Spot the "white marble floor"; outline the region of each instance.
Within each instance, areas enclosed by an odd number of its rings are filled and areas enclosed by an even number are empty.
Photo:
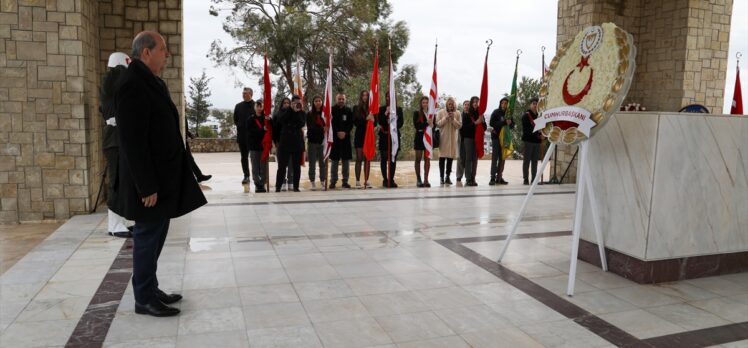
[[[159,281],[163,289],[182,293],[185,299],[176,305],[183,313],[173,318],[154,318],[135,314],[131,286],[127,287],[102,344],[106,347],[587,347],[611,347],[613,343],[436,241],[457,238],[503,235],[516,214],[526,189],[521,185],[382,190],[258,194],[242,192],[241,186],[229,184],[239,178],[226,176],[207,193],[211,204],[173,222],[159,265]],[[748,322],[748,273],[653,285],[639,285],[580,261],[574,298],[564,296],[569,262],[570,236],[514,239],[503,266],[625,332],[638,340]],[[98,214],[73,218],[0,277],[0,347],[64,347],[125,241],[105,236],[105,215]],[[518,232],[528,234],[571,230],[574,185],[540,187]],[[462,244],[476,253],[495,260],[503,241],[481,241]],[[747,347],[748,341],[726,343],[724,347]]]

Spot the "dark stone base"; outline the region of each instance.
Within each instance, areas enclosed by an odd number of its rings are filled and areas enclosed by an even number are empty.
[[[735,273],[748,272],[748,252],[743,252],[687,257],[673,259],[650,261],[644,261],[607,248],[605,248],[609,271],[640,284],[650,284],[721,275]],[[580,239],[578,259],[601,267],[597,244]]]

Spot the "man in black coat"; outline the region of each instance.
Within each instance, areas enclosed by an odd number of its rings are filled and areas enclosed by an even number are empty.
[[[234,122],[237,132],[237,142],[239,146],[241,157],[241,162],[243,173],[243,177],[242,184],[248,184],[250,179],[249,162],[248,156],[250,151],[248,146],[247,131],[247,127],[246,122],[254,112],[253,90],[246,86],[243,90],[242,95],[243,101],[237,104],[236,104],[233,115]]]
[[[394,188],[398,187],[394,180],[395,175],[397,155],[399,154],[400,146],[394,156],[391,155],[391,140],[389,118],[390,113],[389,108],[390,101],[389,94],[385,95],[386,102],[385,106],[380,107],[376,122],[379,126],[379,139],[380,167],[383,179],[383,187],[388,188]],[[404,120],[402,108],[398,106],[396,107],[397,121],[397,134],[398,144],[400,144],[400,130],[404,124]],[[387,167],[388,157],[390,159],[389,170]]]
[[[509,132],[515,126],[512,122],[511,115],[506,115],[508,104],[508,98],[505,97],[500,100],[500,106],[492,112],[489,122],[489,126],[492,128],[491,133],[492,154],[491,165],[491,177],[489,185],[494,185],[498,184],[503,185],[509,184],[503,178],[503,173],[505,165],[505,161],[503,158],[503,150],[501,147],[501,140],[499,136],[502,128],[506,127],[505,132]]]
[[[156,32],[145,31],[138,34],[133,41],[132,54],[133,61],[118,82],[115,95],[116,117],[120,139],[120,163],[117,180],[117,199],[112,209],[124,217],[135,221],[133,233],[133,286],[135,298],[135,312],[159,317],[176,315],[181,311],[167,305],[181,300],[181,295],[165,293],[159,289],[156,274],[157,263],[167,235],[170,219],[184,215],[207,203],[192,172],[180,129],[178,112],[170,97],[166,84],[158,76],[163,70],[170,55],[163,37]]]
[[[342,188],[350,188],[348,182],[349,178],[350,162],[352,158],[351,132],[353,128],[353,114],[352,109],[346,106],[346,97],[344,93],[339,93],[336,98],[337,103],[331,109],[332,117],[331,121],[334,133],[334,137],[330,157],[332,162],[331,173],[330,189],[334,189],[338,178],[338,165],[342,159]]]
[[[301,97],[297,96],[293,96],[290,109],[280,113],[279,118],[276,122],[281,125],[281,131],[278,148],[278,169],[276,177],[276,192],[280,192],[286,173],[287,168],[289,165],[293,166],[293,171],[298,174],[293,176],[293,192],[299,192],[300,174],[301,157],[304,147],[303,129],[306,115],[302,109]]]

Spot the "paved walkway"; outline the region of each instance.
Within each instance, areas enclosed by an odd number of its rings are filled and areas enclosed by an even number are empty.
[[[385,189],[263,194],[245,193],[230,154],[196,156],[204,171],[216,176],[205,187],[210,204],[187,216],[174,220],[159,265],[159,282],[165,290],[182,292],[186,298],[177,305],[183,312],[174,318],[154,318],[135,314],[129,275],[131,243],[107,236],[104,214],[81,216],[69,220],[0,277],[0,347],[79,347],[89,346],[126,347],[602,347],[624,346],[687,347],[705,346],[744,347],[748,345],[748,273],[653,285],[639,285],[580,261],[574,298],[564,296],[568,270],[574,185],[543,185],[538,191],[502,265],[494,261],[527,189],[517,181],[515,163],[510,163],[507,186],[486,186],[486,176],[477,178],[481,186]]]

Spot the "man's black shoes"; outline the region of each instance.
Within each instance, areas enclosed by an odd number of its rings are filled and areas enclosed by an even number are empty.
[[[128,231],[113,232],[109,232],[107,233],[111,236],[122,238],[132,238],[132,233],[129,229]]]
[[[176,308],[170,307],[158,300],[155,300],[150,303],[145,305],[139,304],[136,301],[135,308],[135,313],[139,314],[143,314],[150,315],[156,317],[169,317],[178,315],[180,312],[180,310]]]
[[[343,183],[342,186],[342,188],[349,189],[352,187],[347,183]]]
[[[196,177],[198,178],[197,179],[198,183],[206,181],[211,179],[212,177],[212,175],[200,175]]]
[[[171,304],[175,303],[179,301],[183,298],[182,295],[178,294],[167,294],[158,288],[155,293],[158,300],[165,304]]]

